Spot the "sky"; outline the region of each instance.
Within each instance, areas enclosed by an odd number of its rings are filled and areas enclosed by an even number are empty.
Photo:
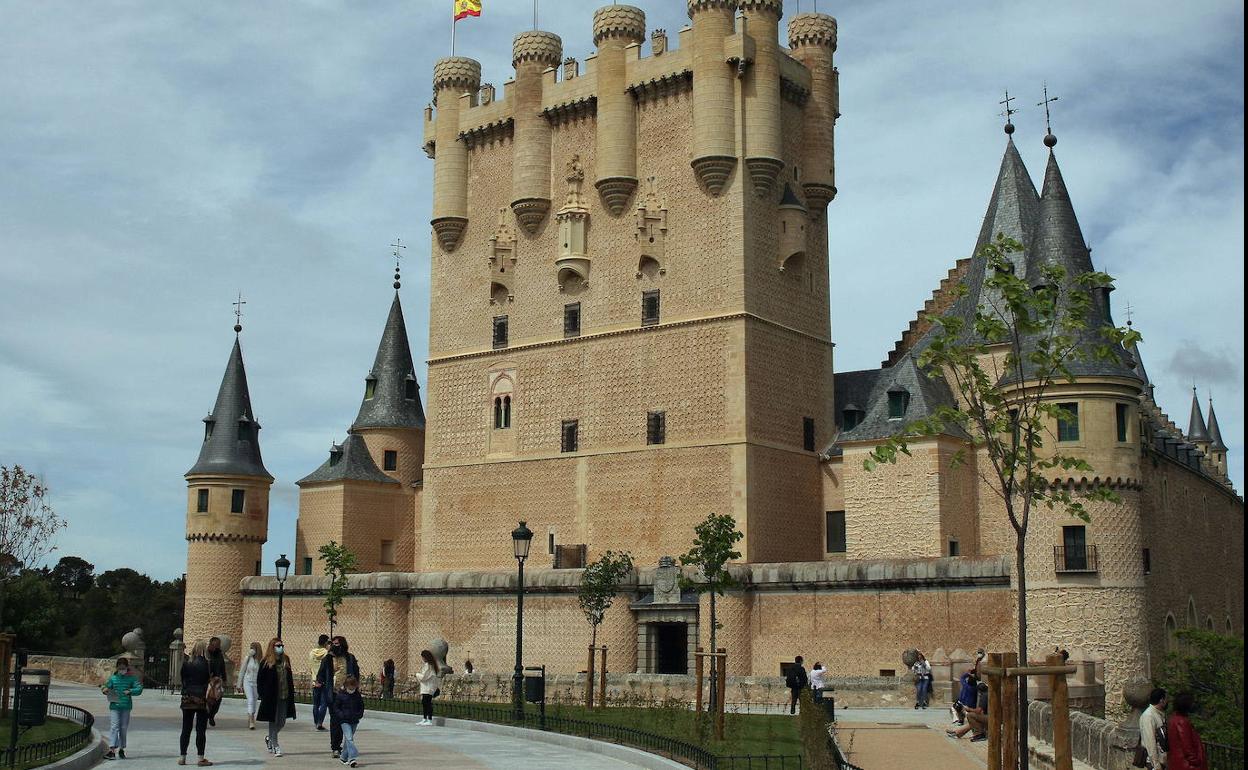
[[[293,550],[298,480],[317,467],[354,418],[392,295],[390,242],[406,242],[403,297],[415,359],[426,359],[432,163],[419,148],[434,59],[449,54],[450,0],[276,0],[265,2],[158,3],[129,0],[0,0],[0,410],[0,465],[21,464],[45,477],[54,507],[68,522],[54,555],[81,554],[101,570],[127,565],[166,580],[184,572],[185,483],[232,344],[233,300],[245,294],[243,346],[266,466],[275,477],[265,563]],[[1237,0],[1179,3],[1136,0],[932,3],[920,0],[824,0],[817,9],[838,17],[842,113],[836,133],[838,198],[829,206],[832,318],[838,371],[876,367],[948,269],[973,248],[1005,145],[999,102],[1006,87],[1016,96],[1015,139],[1039,188],[1045,161],[1042,83],[1050,88],[1058,157],[1097,267],[1117,277],[1115,316],[1123,323],[1128,302],[1160,404],[1185,427],[1193,384],[1215,400],[1236,489],[1244,484],[1244,6]],[[485,0],[484,17],[460,23],[457,53],[481,60],[484,80],[500,86],[510,77],[510,37],[533,24],[526,0]],[[539,27],[562,35],[566,56],[591,54],[592,3],[541,0]],[[674,32],[688,22],[681,0],[638,0],[653,27]]]

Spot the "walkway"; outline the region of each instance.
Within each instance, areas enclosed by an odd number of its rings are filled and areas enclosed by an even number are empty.
[[[986,742],[970,743],[970,735],[956,741],[945,735],[945,729],[953,725],[948,709],[934,707],[927,710],[869,708],[837,709],[838,740],[849,761],[865,770],[884,770],[888,768],[922,768],[926,770],[983,770],[986,766]]]
[[[419,727],[411,716],[367,714],[358,734],[361,768],[437,768],[441,770],[636,770],[637,765],[597,755],[592,752],[454,727]],[[208,728],[207,755],[218,767],[289,765],[292,770],[343,767],[330,756],[328,733],[311,729],[310,707],[299,704],[297,721],[288,722],[280,737],[284,756],[276,759],[267,754],[263,742],[265,724],[252,731],[247,730],[245,702],[227,698],[217,718],[217,728]],[[181,715],[178,696],[149,691],[136,698],[125,763],[116,763],[117,770],[150,770],[176,767]],[[98,690],[81,685],[53,683],[50,699],[87,709],[95,714],[97,730],[108,735],[108,704]],[[191,766],[196,753],[192,734]]]

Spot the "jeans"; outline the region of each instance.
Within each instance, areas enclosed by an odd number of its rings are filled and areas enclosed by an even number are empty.
[[[253,681],[244,681],[243,688],[246,697],[247,705],[247,710],[250,717],[254,718],[257,712],[258,704],[258,698],[257,683]]]
[[[341,728],[343,735],[343,745],[341,753],[341,759],[349,761],[358,758],[359,752],[355,744],[354,739],[355,733],[358,725],[345,722],[341,724]]]
[[[313,722],[316,727],[323,727],[324,720],[328,707],[330,696],[330,690],[327,686],[313,687],[312,699],[313,703]]]
[[[921,706],[927,706],[929,701],[929,695],[931,680],[925,676],[920,678],[916,685],[916,703]]]
[[[196,734],[196,742],[197,752],[200,757],[204,756],[206,744],[206,732],[208,715],[207,711],[189,710],[183,710],[183,720],[180,738],[180,756],[186,756],[193,723]]]
[[[127,733],[132,712],[128,709],[122,710],[118,709],[114,709],[110,711],[110,720],[109,743],[110,748],[126,748],[127,744]]]
[[[279,746],[278,739],[278,735],[284,725],[287,718],[286,713],[286,701],[278,699],[275,703],[273,719],[268,724],[268,736],[271,747],[276,748]]]

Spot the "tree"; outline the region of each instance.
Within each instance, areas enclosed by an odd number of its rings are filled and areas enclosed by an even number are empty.
[[[54,550],[52,539],[56,532],[67,524],[54,511],[47,500],[48,488],[35,476],[27,472],[20,465],[0,466],[0,614],[2,614],[7,582],[18,574],[22,567],[30,567]]]
[[[596,636],[598,628],[615,598],[619,589],[619,585],[635,568],[630,552],[615,552],[609,550],[584,568],[578,593],[578,601],[581,609],[591,626],[591,646],[596,646]]]
[[[94,565],[77,556],[63,556],[52,569],[49,576],[53,586],[60,597],[79,598],[93,586],[95,581]]]
[[[348,575],[357,568],[357,557],[345,545],[341,545],[332,540],[319,548],[319,559],[324,563],[326,575],[330,578],[330,583],[323,606],[326,610],[329,623],[330,634],[332,635],[336,624],[337,608],[345,600],[348,586]]]
[[[1158,685],[1165,688],[1172,699],[1178,692],[1189,691],[1195,695],[1199,707],[1193,719],[1204,740],[1234,746],[1243,746],[1245,682],[1244,677],[1244,639],[1195,628],[1185,628],[1177,632],[1179,650],[1166,655],[1160,667]]]
[[[1018,615],[1018,653],[1021,662],[1027,661],[1027,613],[1025,547],[1033,509],[1040,505],[1090,522],[1085,501],[1120,502],[1116,492],[1100,485],[1076,491],[1050,482],[1050,472],[1089,474],[1093,470],[1085,459],[1044,449],[1051,420],[1071,420],[1072,415],[1051,401],[1053,387],[1060,382],[1075,382],[1072,365],[1089,359],[1114,360],[1120,346],[1137,344],[1141,335],[1130,329],[1113,327],[1091,317],[1096,309],[1092,292],[1112,287],[1112,277],[1096,271],[1070,276],[1060,264],[1044,264],[1041,285],[1035,288],[1015,273],[1009,254],[1023,251],[1023,245],[1000,234],[980,251],[986,259],[984,303],[976,309],[969,329],[959,315],[929,316],[933,331],[930,343],[918,356],[917,363],[930,377],[943,377],[952,387],[960,405],[938,407],[933,415],[911,423],[872,451],[864,463],[869,472],[882,463],[896,463],[900,454],[909,455],[908,442],[915,438],[935,436],[956,427],[971,437],[981,480],[1000,499],[1015,536],[1015,563]],[[1018,717],[1020,757],[1027,757],[1027,679],[1020,678]],[[1089,347],[1087,329],[1098,327],[1102,338]],[[966,462],[965,452],[955,453],[954,464]]]
[[[717,515],[712,513],[695,527],[695,539],[690,549],[678,559],[682,565],[696,567],[698,574],[696,581],[681,576],[681,588],[688,588],[700,593],[710,593],[710,646],[712,652],[716,651],[716,636],[719,626],[716,614],[716,595],[723,595],[726,589],[738,584],[726,568],[728,561],[741,558],[742,554],[734,549],[734,545],[743,538],[743,534],[737,530],[735,518],[727,514]],[[716,658],[712,658],[711,671],[711,703],[714,708],[717,687]]]

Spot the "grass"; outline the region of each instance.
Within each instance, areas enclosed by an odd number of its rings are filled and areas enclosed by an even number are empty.
[[[50,717],[43,725],[21,730],[19,737],[18,745],[23,746],[67,736],[81,729],[81,725],[72,721]],[[76,752],[82,748],[81,745],[58,755],[26,763],[20,762],[16,764],[15,770],[27,770],[45,765]],[[5,758],[4,754],[8,747],[11,735],[11,719],[3,716],[0,720],[0,763]],[[3,762],[3,767],[7,769],[7,762]]]

